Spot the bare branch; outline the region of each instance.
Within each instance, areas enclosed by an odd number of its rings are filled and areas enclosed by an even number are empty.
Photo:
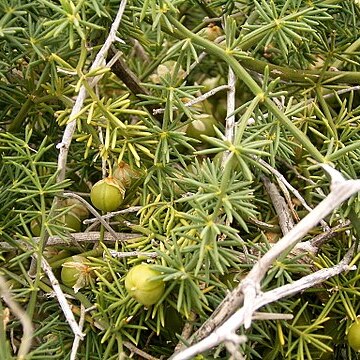
[[[254,312],[254,314],[252,318],[252,320],[290,320],[294,318],[295,317],[291,314],[273,313],[258,312]]]
[[[54,236],[49,237],[47,244],[47,246],[52,246],[65,245],[71,243],[71,242],[76,243],[95,243],[100,241],[101,236],[100,232],[96,231],[80,233],[72,233],[68,235],[68,238],[64,237]],[[139,237],[142,235],[141,234],[131,233],[116,233],[116,240],[113,235],[105,231],[103,239],[103,242],[113,243],[117,240],[121,242],[125,242]],[[14,246],[8,243],[4,242],[0,242],[0,250],[9,250],[14,249]],[[18,240],[18,244],[28,246],[28,243]],[[33,239],[37,244],[40,240],[40,237],[34,237]]]
[[[331,186],[331,191],[327,197],[320,203],[304,218],[281,239],[256,263],[243,282],[243,287],[248,288],[254,287],[257,293],[260,291],[260,282],[273,262],[284,252],[291,249],[307,232],[319,223],[319,221],[325,217],[349,197],[360,190],[360,180],[344,180],[339,172],[330,167],[326,166],[325,168],[330,174],[333,180]],[[248,328],[251,323],[251,311],[245,320],[245,327]],[[251,291],[247,304],[251,304],[254,298],[254,291]],[[244,296],[248,295],[243,290]]]
[[[101,218],[105,219],[109,219],[115,216],[132,212],[137,212],[142,209],[142,206],[134,206],[121,210],[108,213],[105,215],[101,216]],[[93,223],[99,221],[99,219],[97,218],[93,218],[91,219],[86,219],[82,222],[85,224],[88,224]]]
[[[76,128],[76,118],[74,120],[68,123],[63,133],[62,141],[56,146],[60,151],[58,159],[58,182],[63,181],[65,178],[66,165],[69,148]],[[116,41],[116,33],[119,26],[126,6],[127,0],[122,0],[119,7],[116,17],[112,25],[108,36],[104,44],[97,54],[93,63],[90,69],[90,71],[100,67],[104,62],[111,44]],[[84,85],[82,85],[79,91],[76,101],[69,117],[73,118],[80,112],[87,95],[86,89]],[[90,86],[94,87],[96,83],[92,80]],[[96,80],[99,81],[102,76],[98,76]]]
[[[323,282],[329,278],[338,275],[344,271],[355,270],[356,266],[350,267],[348,266],[353,256],[354,248],[351,248],[340,263],[330,268],[323,269],[304,277],[294,282],[264,293],[257,294],[249,308],[252,314],[258,309],[265,305],[269,304],[280,299],[293,295],[299,292]],[[174,355],[169,359],[174,360],[187,360],[192,358],[196,355],[216,346],[228,340],[229,334],[235,334],[235,332],[246,320],[248,315],[245,306],[244,306],[239,309],[225,322],[208,336],[199,342],[177,354]]]
[[[184,104],[185,107],[190,107],[200,102],[201,102],[217,93],[218,92],[227,89],[229,89],[229,85],[221,85],[217,87],[213,89],[212,89],[204,94],[201,95],[192,100],[189,101]],[[154,109],[153,112],[154,115],[160,114],[165,112],[165,109],[163,108],[157,108],[159,109]],[[175,108],[174,106],[173,110],[177,110],[176,106]]]
[[[0,292],[1,296],[4,301],[9,307],[13,313],[20,321],[22,325],[23,329],[23,334],[17,356],[17,359],[25,359],[30,350],[32,342],[33,335],[34,329],[31,320],[27,314],[18,304],[13,298],[6,284],[6,281],[2,275],[0,275]]]
[[[182,330],[182,332],[180,338],[184,340],[187,340],[190,336],[193,330],[194,322],[196,318],[196,314],[193,312],[191,312],[189,318],[189,319],[185,324]],[[183,341],[179,341],[175,348],[175,352],[180,351],[183,345]]]
[[[236,91],[235,87],[236,83],[236,77],[231,67],[229,67],[228,74],[228,80],[227,103],[227,112],[225,130],[225,139],[231,143],[235,142],[234,141],[235,117],[234,110],[235,112],[235,99]],[[224,167],[226,162],[230,159],[231,153],[230,151],[226,151],[222,158],[222,167]]]
[[[272,183],[270,181],[267,177],[263,176],[262,175],[262,179],[266,189],[270,197],[276,213],[279,219],[279,224],[281,228],[283,235],[289,232],[294,226],[294,222],[290,212],[290,210],[286,203],[284,199],[279,192],[276,186]]]
[[[306,210],[311,211],[312,209],[306,202],[297,189],[294,188],[285,178],[279,171],[272,167],[272,166],[262,159],[256,156],[253,156],[253,158],[267,169],[276,177],[278,181],[284,185],[285,185],[285,187],[291,191],[293,195],[297,198]],[[329,227],[325,221],[321,219],[321,224],[325,229],[329,229]]]
[[[140,99],[142,99],[141,95],[152,95],[146,88],[141,85],[141,80],[137,76],[128,66],[122,57],[120,52],[116,53],[114,49],[111,48],[109,52],[109,56],[117,57],[116,62],[115,60],[111,66],[112,72],[120,79],[122,80],[127,87],[134,95]],[[160,115],[155,113],[156,109],[153,105],[149,104],[143,106],[148,110],[149,113],[154,115],[161,122],[162,118],[156,115]]]
[[[74,193],[66,192],[68,193],[64,193],[63,196],[68,197],[76,198],[78,200],[88,208],[89,210],[98,220],[105,228],[105,229],[109,231],[109,233],[113,235],[114,239],[117,240],[116,235],[116,233],[111,227],[103,218],[98,212],[96,209],[80,196]]]
[[[228,351],[231,355],[229,359],[230,360],[245,360],[245,358],[240,351],[240,347],[239,346],[247,341],[247,337],[243,335],[241,336],[240,336],[235,333],[228,333],[227,338],[224,342],[226,347]]]
[[[66,319],[75,336],[82,340],[85,335],[80,327],[75,320],[74,315],[69,305],[63,292],[60,287],[59,283],[52,271],[51,267],[47,261],[42,257],[41,260],[41,264],[42,268],[48,277],[50,281],[58,301]],[[37,254],[35,253],[32,255],[37,259]]]
[[[121,79],[131,92],[136,96],[140,94],[145,95],[150,95],[149,91],[141,85],[141,81],[128,67],[120,55],[117,60],[112,64],[111,69],[114,73],[117,76]],[[115,50],[110,48],[109,56],[115,56]],[[117,54],[121,54],[119,51]]]
[[[280,240],[255,264],[250,272],[236,288],[228,294],[215,311],[213,315],[205,322],[193,337],[193,342],[196,339],[201,339],[209,334],[244,303],[245,327],[250,327],[254,302],[260,291],[260,282],[273,262],[284,252],[291,250],[302,237],[323,218],[329,214],[335,209],[344,201],[352,195],[360,190],[360,180],[344,180],[339,173],[336,177],[336,181],[331,187],[331,191],[327,197],[320,203],[304,218],[296,225]],[[328,166],[325,164],[324,169],[337,173],[335,169],[328,170]]]
[[[79,347],[80,343],[82,339],[78,336],[76,335],[74,339],[70,356],[70,360],[76,360],[77,351]],[[85,308],[83,304],[81,304],[80,311],[79,327],[81,331],[82,331],[85,319],[85,312],[86,312]]]
[[[124,340],[123,345],[127,348],[133,353],[138,355],[144,359],[149,360],[161,360],[158,358],[154,357],[147,353],[139,349],[134,345],[131,343],[127,341],[125,341]]]
[[[142,256],[145,257],[156,258],[158,255],[158,253],[154,252],[148,252],[134,251],[124,252],[120,252],[113,250],[109,250],[110,255],[113,257],[117,258],[134,257],[138,257]]]

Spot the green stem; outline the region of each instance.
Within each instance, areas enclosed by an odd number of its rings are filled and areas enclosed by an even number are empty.
[[[338,83],[359,84],[360,80],[360,72],[342,71],[326,71],[310,70],[292,69],[276,65],[260,60],[252,58],[245,58],[238,61],[246,68],[256,72],[263,73],[267,65],[270,71],[269,74],[272,78],[280,77],[283,81],[293,81],[303,83],[309,83],[309,81],[318,82],[320,78],[323,82],[335,84]]]
[[[258,15],[259,16],[257,11],[252,11],[254,12],[251,12],[246,21],[245,25],[252,25],[258,19]],[[244,25],[240,31],[240,36],[244,36],[250,32],[250,29],[245,26]]]
[[[233,70],[237,77],[243,81],[249,88],[255,96],[262,96],[263,91],[241,64],[232,56],[231,51],[226,50],[207,40],[193,33],[172,16],[167,14],[168,19],[175,26],[174,33],[183,38],[190,38],[193,43],[205,48],[207,52],[225,61]],[[281,122],[303,146],[317,161],[324,162],[324,157],[320,152],[311,142],[305,134],[296,127],[293,123],[276,105],[270,98],[265,97],[264,102],[269,111],[277,118],[278,118]]]
[[[117,335],[116,334],[112,334],[112,335],[108,342],[106,349],[104,353],[104,355],[102,359],[105,360],[109,358],[111,351],[113,351],[114,347],[114,345],[116,338]]]
[[[335,140],[338,141],[338,136],[336,126],[333,120],[329,107],[322,94],[321,93],[321,89],[319,83],[316,87],[316,92],[318,100],[324,112],[326,119],[333,134]]]
[[[343,55],[343,57],[342,59],[338,59],[333,62],[332,67],[334,67],[338,69],[344,62],[344,58],[347,59],[353,55],[351,53],[355,52],[360,46],[360,38],[359,38],[354,42],[345,50],[344,51],[342,55]]]
[[[13,120],[9,126],[8,129],[9,132],[17,132],[20,128],[27,115],[34,104],[33,97],[34,96],[30,95],[21,108],[17,115]]]
[[[86,257],[90,256],[93,257],[97,257],[101,255],[102,255],[103,251],[101,248],[97,248],[92,250],[90,250],[76,255],[80,255]],[[51,264],[52,269],[55,269],[61,267],[63,263],[64,263],[71,260],[72,256],[66,258],[60,259],[56,261]]]
[[[293,69],[269,63],[268,62],[256,59],[249,56],[249,57],[238,59],[236,60],[245,68],[260,73],[264,73],[266,67],[269,67],[269,76],[272,78],[280,78],[281,80],[298,82],[298,85],[319,82],[320,78],[326,85],[342,83],[353,84],[359,84],[360,80],[360,72],[344,71],[331,71],[313,70]],[[179,39],[183,39],[186,37],[179,31],[171,32],[164,26],[164,32]],[[225,50],[209,41],[204,39],[185,28],[189,33],[198,38],[204,40],[209,44],[215,45],[219,49],[225,51]],[[212,52],[208,50],[208,45],[206,45],[206,50],[210,53]],[[198,42],[194,40],[194,43],[198,44]],[[230,52],[227,53],[229,56]],[[184,26],[180,23],[181,26]]]
[[[101,224],[100,229],[100,234],[99,245],[103,244],[105,232],[105,228],[103,224]]]
[[[328,155],[326,159],[328,162],[332,162],[335,161],[341,157],[346,155],[348,152],[355,151],[355,150],[360,148],[360,140],[355,140],[348,145],[343,147],[338,150],[334,151],[332,154]]]

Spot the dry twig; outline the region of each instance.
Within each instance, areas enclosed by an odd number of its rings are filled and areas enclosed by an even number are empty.
[[[142,209],[142,206],[133,206],[128,208],[112,212],[106,214],[101,216],[102,219],[109,219],[118,215],[124,214],[132,212],[137,212]],[[84,224],[88,224],[96,222],[100,221],[99,220],[96,216],[96,218],[89,219],[85,219],[83,222]]]
[[[115,240],[117,240],[116,235],[116,233],[111,227],[103,218],[98,212],[96,209],[80,196],[74,193],[66,192],[68,193],[64,193],[63,196],[68,197],[76,198],[78,200],[88,208],[89,210],[98,220],[105,228],[105,229],[109,231],[109,233],[113,236]]]
[[[108,52],[113,42],[117,41],[116,33],[119,26],[126,6],[127,0],[122,0],[119,6],[118,12],[112,25],[108,36],[104,44],[99,51],[93,63],[90,68],[90,71],[102,66],[106,58]],[[69,148],[76,128],[76,118],[67,124],[61,142],[56,146],[60,151],[58,159],[58,168],[59,172],[58,177],[59,182],[64,180],[65,178],[66,165]],[[83,84],[80,88],[76,101],[69,117],[74,119],[80,111],[87,96],[86,88]],[[97,76],[95,81],[93,81],[88,85],[94,87],[101,78],[103,76]]]
[[[56,297],[58,301],[66,319],[75,336],[82,340],[85,335],[80,327],[76,321],[73,313],[69,305],[63,292],[60,287],[59,283],[52,271],[51,267],[47,261],[42,257],[41,262],[42,268],[48,277],[50,281]],[[35,252],[33,256],[38,257]]]
[[[253,158],[268,170],[277,178],[278,182],[283,184],[287,189],[292,192],[292,193],[300,202],[306,210],[311,211],[312,209],[306,202],[297,189],[294,188],[285,178],[279,171],[272,167],[272,166],[262,159],[256,156],[253,156]],[[325,229],[329,229],[329,227],[326,222],[322,219],[321,224]]]
[[[244,306],[239,309],[226,321],[208,336],[202,340],[190,347],[177,354],[175,354],[169,359],[174,360],[187,360],[192,358],[196,355],[216,346],[221,343],[228,341],[230,334],[236,335],[235,331],[246,321],[248,316],[247,311],[249,310],[253,314],[255,310],[280,299],[293,295],[299,292],[323,282],[329,278],[337,275],[345,271],[352,270],[356,270],[355,266],[350,268],[348,264],[349,264],[353,256],[354,249],[351,248],[340,263],[330,268],[325,268],[302,278],[294,282],[264,293],[258,293],[254,299],[248,310]]]
[[[158,358],[154,357],[147,353],[142,350],[138,349],[136,346],[131,343],[127,341],[124,341],[123,344],[126,348],[128,348],[131,352],[140,356],[144,359],[149,360],[161,360]]]
[[[266,176],[262,176],[262,180],[267,191],[270,197],[276,213],[279,219],[279,224],[281,228],[283,235],[289,232],[294,226],[294,222],[289,208],[283,197],[282,197],[277,188]]]
[[[69,234],[69,238],[67,238],[56,236],[50,236],[47,243],[47,246],[52,246],[65,245],[71,243],[96,243],[100,241],[101,236],[100,232],[96,231],[80,233],[73,233]],[[141,234],[131,233],[120,233],[116,232],[116,240],[113,235],[107,232],[104,233],[103,242],[113,243],[117,240],[121,242],[125,242],[139,237],[142,235]],[[0,250],[9,250],[14,249],[14,245],[4,242],[0,242]],[[20,245],[28,246],[28,243],[18,240],[17,244]],[[34,237],[33,239],[36,243],[40,241],[40,237]]]
[[[77,354],[78,348],[82,339],[78,336],[75,336],[73,343],[71,352],[70,356],[70,360],[76,360],[76,356]],[[80,312],[79,327],[81,331],[82,331],[85,319],[85,312],[86,312],[85,308],[83,304],[81,304]]]
[[[159,257],[158,253],[154,252],[146,252],[136,251],[120,252],[113,250],[110,249],[109,252],[111,256],[117,258],[136,257],[143,257],[156,258],[158,255]]]
[[[264,255],[253,267],[237,288],[227,295],[211,317],[206,321],[193,337],[192,342],[207,336],[205,339],[176,355],[171,359],[182,360],[188,359],[189,354],[193,355],[206,350],[226,340],[224,333],[233,332],[243,323],[246,329],[250,326],[254,311],[264,305],[295,293],[319,283],[329,278],[349,269],[348,264],[351,259],[353,249],[349,251],[343,261],[331,268],[321,270],[292,283],[265,293],[261,292],[260,283],[273,262],[282,254],[292,249],[306,233],[341,204],[345,200],[360,190],[360,180],[345,180],[341,174],[327,164],[321,164],[325,171],[330,175],[332,180],[330,192],[326,198],[320,203],[304,218],[295,226]],[[212,331],[224,321],[226,322],[214,331]],[[227,320],[226,320],[235,310],[237,312]]]
[[[0,275],[0,293],[1,297],[14,314],[20,321],[22,325],[23,329],[23,334],[20,345],[17,355],[17,359],[21,360],[26,358],[30,350],[32,342],[33,334],[33,326],[31,320],[24,310],[19,306],[17,302],[13,299],[7,285],[6,286],[6,281],[2,275]]]
[[[234,73],[231,67],[229,67],[228,74],[228,81],[227,104],[227,112],[225,128],[225,139],[232,144],[234,142],[235,126],[235,113],[234,115],[235,107],[235,99],[236,91],[235,87],[236,83],[236,78]],[[231,151],[226,151],[222,158],[222,167],[224,167],[226,163],[231,157]]]
[[[229,85],[221,85],[217,87],[189,101],[184,104],[185,107],[190,107],[198,103],[203,101],[212,96],[218,92],[224,90],[229,89]],[[159,108],[153,110],[153,114],[156,115],[160,114],[165,112],[165,108]],[[178,109],[175,106],[173,109],[174,111]]]

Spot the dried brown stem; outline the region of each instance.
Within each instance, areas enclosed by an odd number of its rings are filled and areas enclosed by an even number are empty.
[[[77,243],[85,242],[83,243],[95,243],[100,241],[101,233],[96,231],[92,231],[94,232],[76,233],[69,234],[70,240],[67,238],[56,236],[50,236],[46,246],[52,246],[65,245],[72,242]],[[127,241],[132,240],[141,236],[140,234],[128,233],[116,233],[116,239],[113,235],[107,232],[104,235],[103,242],[113,243],[117,240],[123,242]],[[4,242],[0,242],[0,250],[11,250],[15,248],[11,244]],[[22,242],[19,240],[20,244],[25,246],[29,245],[25,242]],[[41,239],[38,237],[33,238],[36,243]]]
[[[123,344],[126,348],[130,350],[131,352],[140,356],[144,359],[149,360],[161,360],[158,358],[154,357],[147,353],[142,350],[138,349],[136,346],[131,343],[127,341],[124,341]]]
[[[147,89],[141,85],[141,81],[132,71],[127,65],[125,61],[120,57],[118,58],[111,67],[112,72],[120,79],[121,79],[130,91],[137,97],[141,100],[143,99],[140,95],[151,95]],[[149,114],[153,114],[160,122],[162,119],[162,115],[154,113],[156,109],[153,105],[148,104],[143,106],[148,110]],[[109,51],[109,57],[113,57],[115,54],[113,47]]]
[[[263,176],[262,175],[262,179],[266,189],[272,201],[275,211],[278,216],[279,220],[279,224],[282,230],[283,235],[289,232],[294,226],[294,222],[289,208],[286,202],[278,190],[276,186],[272,183],[270,181],[267,177]]]

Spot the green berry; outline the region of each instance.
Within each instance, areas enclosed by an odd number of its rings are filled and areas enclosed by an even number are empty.
[[[94,206],[98,209],[106,212],[113,211],[119,208],[124,198],[124,194],[125,190],[121,185],[115,178],[111,177],[107,177],[99,181],[92,187],[90,195],[91,200]]]
[[[134,298],[140,303],[146,306],[152,305],[158,302],[162,296],[164,292],[164,282],[161,280],[152,280],[156,277],[161,274],[157,271],[152,269],[150,265],[146,264],[141,264],[133,267],[127,274],[125,280],[125,286],[129,294]]]
[[[356,351],[360,351],[360,324],[359,322],[355,322],[349,327],[348,331],[347,338],[349,345],[352,349]]]

